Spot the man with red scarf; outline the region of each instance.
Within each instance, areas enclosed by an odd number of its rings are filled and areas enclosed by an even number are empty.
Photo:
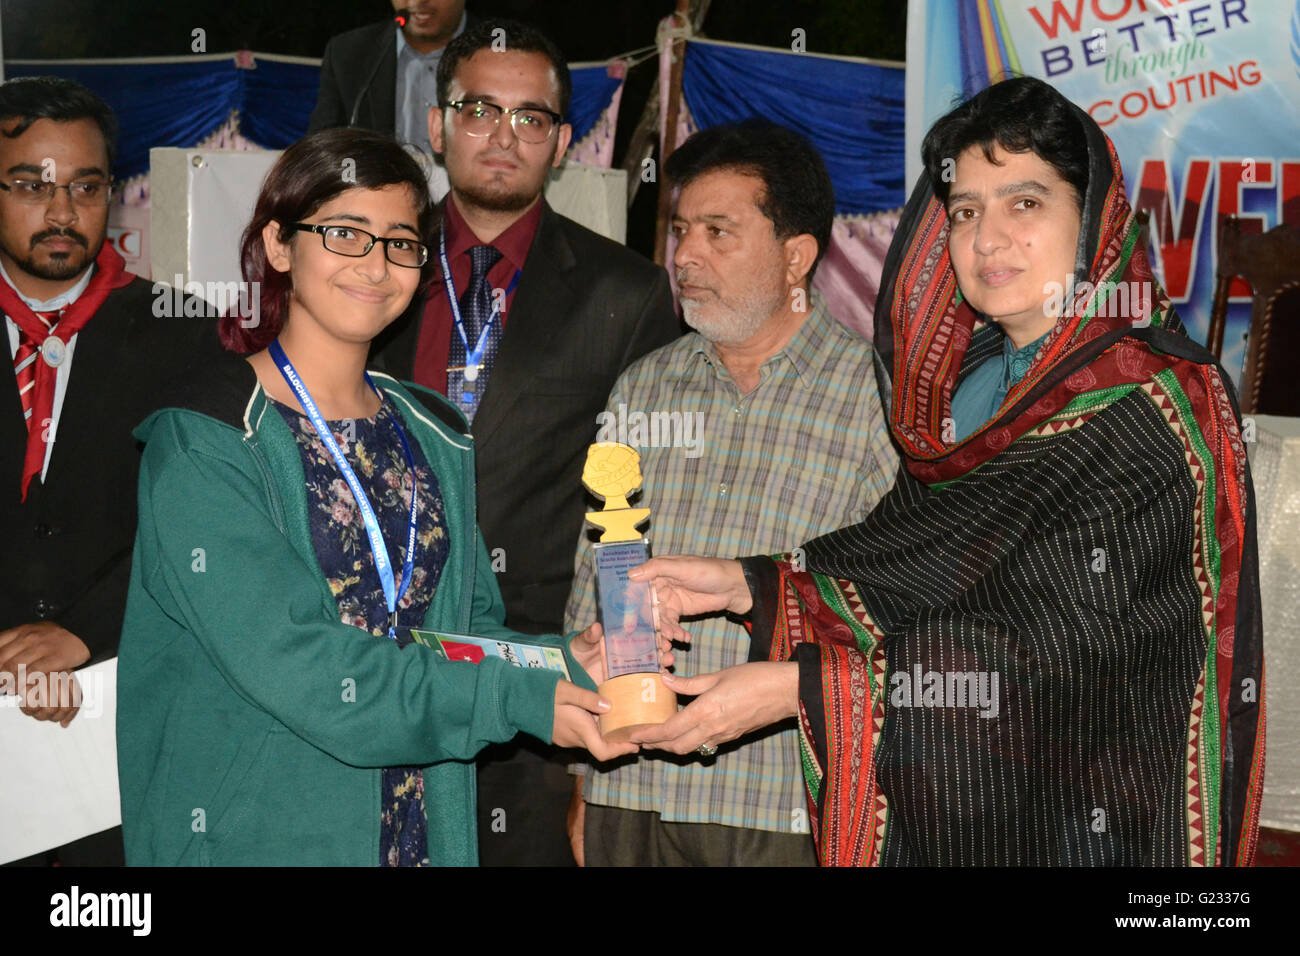
[[[69,80],[38,76],[0,84],[0,293],[12,379],[0,398],[0,542],[0,687],[19,690],[23,714],[68,726],[78,709],[73,670],[115,656],[123,617],[136,519],[136,489],[139,453],[130,431],[155,408],[162,389],[197,359],[218,349],[212,320],[155,316],[152,285],[126,272],[122,258],[106,242],[116,119],[97,95]],[[96,841],[78,841],[57,855],[61,863],[121,863],[120,829]]]

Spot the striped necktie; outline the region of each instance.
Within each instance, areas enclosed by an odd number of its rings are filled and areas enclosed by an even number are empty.
[[[472,423],[494,364],[501,337],[501,321],[498,315],[491,323],[481,362],[476,369],[467,369],[468,353],[459,330],[452,329],[448,376],[448,394]],[[488,272],[502,257],[502,253],[491,245],[477,245],[469,249],[472,270],[469,284],[459,303],[465,335],[471,350],[476,346],[483,329],[492,316],[494,292],[488,279]]]
[[[18,326],[19,337],[14,359],[14,368],[17,386],[25,422],[30,433],[35,397],[36,371],[36,362],[40,360],[40,343],[35,343],[23,328]],[[43,312],[33,312],[48,330],[52,330],[57,324],[64,310],[54,310]]]

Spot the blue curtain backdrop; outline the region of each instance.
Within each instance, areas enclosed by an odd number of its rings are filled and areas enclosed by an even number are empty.
[[[571,103],[567,119],[573,129],[571,142],[575,144],[581,141],[597,123],[623,81],[616,77],[610,77],[604,65],[571,69],[572,87]]]
[[[837,215],[859,215],[897,208],[905,203],[904,140],[904,68],[822,57],[736,47],[693,41],[687,43],[683,71],[683,94],[694,121],[702,128],[759,115],[803,133],[820,151],[834,185]]]
[[[254,54],[255,69],[237,69],[233,55],[217,60],[160,63],[127,61],[111,64],[6,62],[6,76],[53,75],[76,80],[102,96],[117,113],[120,128],[116,176],[124,180],[148,171],[151,147],[190,147],[212,134],[234,109],[240,113],[240,134],[266,148],[281,149],[304,136],[319,88],[319,66],[264,59]],[[594,126],[620,84],[601,65],[573,70],[573,96],[569,119],[574,128],[573,142],[578,142]]]

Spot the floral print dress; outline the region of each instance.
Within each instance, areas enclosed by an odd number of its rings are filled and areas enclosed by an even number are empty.
[[[346,481],[309,419],[291,407],[273,401],[297,441],[304,470],[311,534],[318,562],[336,600],[341,621],[387,640],[387,605],[362,517]],[[386,397],[374,418],[327,421],[343,454],[352,467],[377,516],[399,588],[405,560],[412,478],[395,426],[399,418]],[[444,507],[440,487],[417,442],[408,438],[418,480],[416,554],[410,586],[398,603],[398,625],[418,627],[429,607],[449,552]],[[421,769],[413,766],[382,770],[380,866],[428,866],[427,820]],[[400,646],[410,644],[409,634],[398,631]]]

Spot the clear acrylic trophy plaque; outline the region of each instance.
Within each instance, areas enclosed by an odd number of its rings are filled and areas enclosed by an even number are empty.
[[[625,741],[635,729],[662,723],[676,712],[676,697],[660,680],[658,638],[654,623],[653,593],[648,582],[630,582],[626,572],[649,559],[649,545],[635,528],[649,518],[649,509],[631,509],[625,499],[642,485],[638,453],[631,447],[616,443],[604,442],[590,445],[583,475],[584,486],[606,502],[602,511],[586,514],[588,522],[604,531],[594,549],[599,615],[604,633],[606,679],[597,690],[613,704],[610,712],[599,717],[602,735],[609,741]]]

